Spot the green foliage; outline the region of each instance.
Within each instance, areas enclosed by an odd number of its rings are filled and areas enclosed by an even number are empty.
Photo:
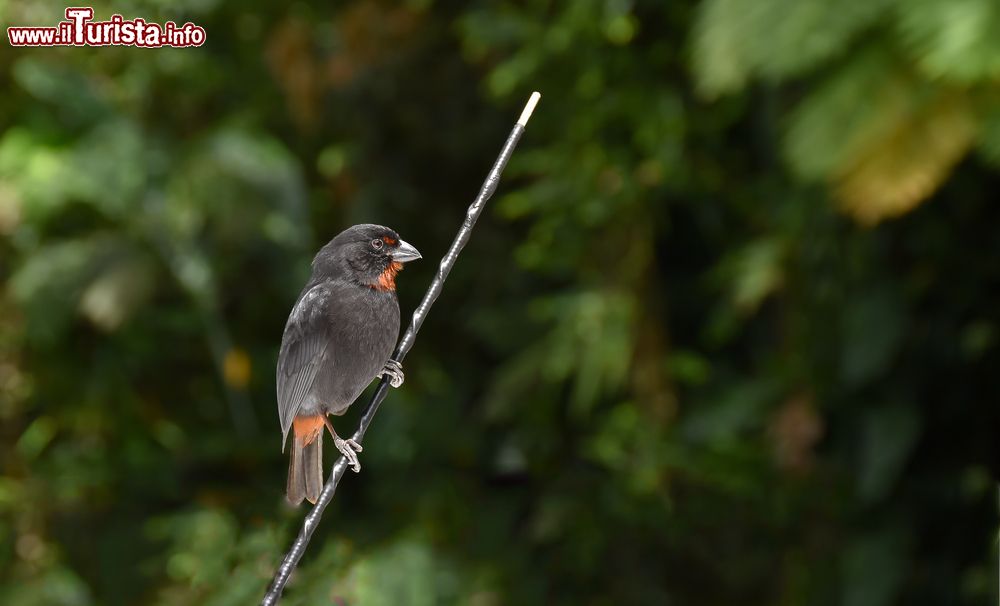
[[[860,222],[870,224],[905,213],[934,193],[977,139],[983,139],[987,157],[994,134],[984,125],[994,108],[1000,70],[1000,40],[994,34],[1000,23],[1000,7],[991,0],[939,1],[850,0],[845,2],[774,0],[707,0],[701,4],[693,38],[693,64],[701,95],[712,97],[745,89],[754,79],[763,80],[786,105],[793,106],[784,145],[789,164],[805,179],[831,182],[833,198]],[[802,82],[809,82],[803,96]]]
[[[822,0],[706,0],[700,4],[698,18],[695,24],[694,57],[700,90],[706,95],[717,95],[740,90],[754,77],[772,81],[797,76],[813,69],[816,65],[831,61],[841,55],[859,33],[872,26],[891,6],[893,0],[851,0],[833,3]]]
[[[1000,43],[995,34],[1000,24],[1000,6],[990,0],[959,0],[955,2],[918,1],[902,3],[897,6],[899,35],[916,59],[916,64],[929,78],[950,80],[969,85],[996,79],[1000,72]]]
[[[364,473],[345,478],[282,602],[289,604],[846,604],[990,604],[996,601],[995,369],[1000,362],[999,254],[994,186],[1000,161],[997,16],[993,0],[755,0],[443,3],[236,3],[201,1],[104,3],[96,13],[203,25],[209,38],[204,48],[144,50],[116,48],[8,49],[0,61],[0,603],[29,605],[244,604],[258,600],[305,513],[283,503],[285,465],[275,416],[273,372],[282,326],[316,249],[347,224],[374,221],[393,226],[426,255],[398,278],[404,315],[417,303],[523,101],[536,88],[544,95],[502,184],[407,359],[407,383],[388,398],[366,439]],[[0,3],[5,26],[59,21],[62,7],[15,0]],[[344,432],[357,421],[351,413],[333,422]]]

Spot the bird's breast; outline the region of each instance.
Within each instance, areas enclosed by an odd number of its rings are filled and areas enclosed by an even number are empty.
[[[336,298],[329,315],[331,341],[327,357],[316,386],[323,400],[329,403],[330,412],[342,412],[372,380],[381,369],[391,354],[399,334],[400,314],[395,294],[364,287],[357,287]]]

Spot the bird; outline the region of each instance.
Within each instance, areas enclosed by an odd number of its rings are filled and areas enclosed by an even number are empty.
[[[399,387],[405,379],[401,365],[390,357],[399,334],[400,318],[395,279],[405,263],[422,258],[417,249],[401,239],[395,230],[380,225],[362,224],[345,229],[320,249],[313,259],[310,278],[299,295],[288,317],[283,333],[276,370],[277,400],[283,452],[292,432],[286,494],[290,504],[299,505],[304,498],[315,505],[323,486],[322,448],[324,427],[329,431],[337,448],[355,472],[359,472],[361,445],[352,439],[343,439],[337,434],[328,415],[342,415],[375,377],[387,377],[393,387]]]

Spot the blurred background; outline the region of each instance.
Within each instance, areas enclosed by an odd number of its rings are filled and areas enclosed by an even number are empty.
[[[498,191],[406,360],[407,384],[391,393],[366,437],[362,474],[346,476],[285,596],[284,604],[432,605],[807,604],[857,606],[996,603],[1000,337],[1000,5],[995,0],[381,1],[309,2],[125,0],[94,5],[96,16],[197,23],[208,31],[203,48],[3,48],[0,64],[0,603],[21,605],[256,604],[307,510],[287,506],[273,374],[283,325],[318,247],[351,223],[390,224],[425,254],[398,278],[401,307],[407,320],[531,90],[544,96]],[[53,25],[63,18],[64,3],[0,0],[1,25]],[[337,425],[352,432],[358,410]]]

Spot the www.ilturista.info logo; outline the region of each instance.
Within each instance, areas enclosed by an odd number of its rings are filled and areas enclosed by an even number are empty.
[[[89,7],[71,7],[65,9],[66,20],[53,27],[7,27],[8,40],[12,46],[106,46],[110,45],[133,46],[148,48],[201,46],[206,40],[205,29],[190,22],[178,27],[172,20],[161,25],[138,18],[127,20],[117,13],[108,21],[93,22],[94,10]]]

